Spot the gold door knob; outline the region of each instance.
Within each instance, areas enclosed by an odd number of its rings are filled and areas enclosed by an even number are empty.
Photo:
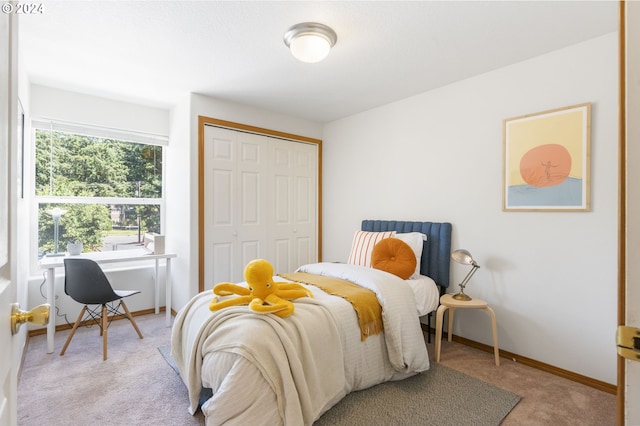
[[[13,336],[17,333],[20,325],[27,322],[37,325],[47,325],[49,321],[50,308],[50,304],[43,304],[36,307],[29,311],[21,311],[19,303],[12,303],[11,324],[11,329]]]

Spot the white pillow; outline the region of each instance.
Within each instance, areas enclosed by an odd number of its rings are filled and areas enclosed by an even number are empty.
[[[371,267],[371,253],[375,244],[376,244],[383,239],[387,238],[394,237],[396,233],[395,231],[381,232],[356,231],[354,236],[350,253],[348,260],[349,264]]]
[[[440,295],[439,292],[438,287],[432,279],[426,276],[421,275],[414,279],[412,278],[405,281],[409,286],[413,292],[416,302],[418,312],[418,316],[424,316],[430,312],[435,311],[438,307]]]
[[[427,235],[419,232],[412,232],[408,233],[396,233],[395,238],[402,240],[410,246],[416,256],[416,269],[415,274],[410,277],[410,279],[417,278],[420,274],[421,261],[421,257],[423,249],[423,244],[427,239]]]

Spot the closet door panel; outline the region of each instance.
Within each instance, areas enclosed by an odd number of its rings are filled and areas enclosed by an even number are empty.
[[[229,280],[226,278],[232,275],[231,267],[234,263],[234,250],[232,242],[223,242],[221,243],[213,244],[209,252],[214,263],[211,269],[211,278],[205,282],[205,290],[210,289],[217,283],[222,282],[226,282]]]
[[[204,253],[204,284],[206,288],[218,282],[234,280],[238,276],[232,274],[232,265],[239,259],[235,252],[236,205],[235,200],[237,190],[236,165],[236,140],[235,132],[227,131],[220,129],[206,128],[205,133],[205,171],[205,205],[204,214],[206,247],[211,248]]]
[[[271,243],[274,245],[274,253],[272,257],[272,261],[274,268],[275,274],[280,273],[293,272],[298,267],[291,263],[292,253],[291,240],[288,238],[281,239],[275,240]]]
[[[283,175],[277,175],[273,177],[274,181],[273,197],[274,203],[273,207],[276,225],[288,225],[291,223],[290,212],[291,209],[289,203],[291,199],[290,179],[289,176]]]
[[[312,186],[313,184],[312,179],[307,176],[303,177],[298,176],[296,179],[296,199],[295,197],[296,205],[296,223],[308,225],[313,225],[314,214],[312,214],[310,203],[313,203],[313,197],[315,197],[315,191]]]
[[[239,156],[236,168],[239,179],[239,186],[236,201],[239,210],[237,227],[237,244],[239,263],[237,270],[240,276],[240,281],[244,280],[243,274],[244,268],[250,260],[266,257],[266,251],[268,230],[267,207],[268,183],[267,140],[265,136],[238,132],[238,144]]]
[[[277,139],[271,139],[269,146],[269,159],[271,168],[270,179],[273,197],[269,206],[269,219],[271,223],[269,240],[270,246],[269,254],[275,261],[274,267],[277,273],[291,272],[297,267],[295,259],[293,235],[295,231],[293,216],[294,212],[294,194],[292,170],[292,159],[289,145],[293,144]]]
[[[233,207],[234,205],[233,200],[234,192],[233,187],[234,179],[232,170],[213,169],[212,172],[212,190],[208,195],[213,200],[211,212],[212,216],[211,219],[214,226],[219,227],[233,227]]]
[[[296,251],[298,259],[298,266],[310,263],[314,263],[318,260],[311,254],[316,252],[315,247],[316,241],[308,237],[303,237],[299,238],[296,238]]]
[[[242,269],[242,277],[239,281],[244,281],[244,268],[247,263],[255,259],[262,258],[261,253],[264,253],[263,242],[257,239],[253,240],[246,239],[240,243],[240,265]]]
[[[298,143],[292,145],[294,186],[295,190],[294,199],[294,234],[296,250],[296,257],[295,262],[299,265],[316,262],[318,258],[317,247],[318,236],[317,232],[318,168],[317,170],[318,154],[316,145]]]
[[[273,215],[273,226],[270,234],[271,256],[273,260],[276,273],[282,273],[294,271],[296,266],[293,263],[293,248],[288,234],[293,231],[291,216],[292,210],[290,205],[291,195],[291,179],[286,173],[282,174],[282,167],[273,177],[273,202],[271,206],[271,210]]]
[[[270,229],[270,239],[274,256],[278,258],[279,272],[292,271],[303,264],[317,261],[317,251],[314,247],[317,243],[317,146],[310,144],[289,142],[272,138],[270,142],[270,159],[272,167],[272,186],[274,193],[274,202],[270,209],[273,225]],[[286,246],[287,250],[282,249]]]
[[[260,175],[254,172],[243,172],[240,177],[240,219],[240,225],[245,226],[261,226],[261,212],[264,207],[260,205],[261,179],[263,179]]]
[[[310,208],[315,205],[316,192],[314,186],[316,181],[307,176],[298,176],[296,179],[296,191],[295,230],[294,235],[296,248],[295,252],[297,256],[296,261],[299,265],[315,262],[317,259],[315,247],[316,247],[316,234],[315,209]]]

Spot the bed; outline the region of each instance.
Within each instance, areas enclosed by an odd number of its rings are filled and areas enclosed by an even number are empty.
[[[282,318],[275,315],[256,314],[246,306],[232,306],[213,312],[208,309],[213,295],[210,289],[196,295],[177,314],[172,331],[172,354],[189,394],[188,409],[193,415],[200,407],[208,425],[231,424],[310,425],[350,392],[367,388],[386,381],[405,379],[429,368],[429,360],[419,317],[436,309],[440,293],[448,286],[451,243],[451,223],[364,220],[354,238],[348,263],[318,263],[301,266],[295,273],[311,277],[336,278],[354,283],[374,293],[382,309],[381,316],[384,332],[366,334],[351,302],[333,295],[312,284],[303,284],[314,296],[295,299],[295,312],[290,316]],[[350,258],[357,252],[370,262],[362,250],[363,245],[356,247],[356,236],[363,235],[389,238],[389,232],[394,239],[424,234],[421,253],[416,251],[416,258],[420,257],[415,273],[406,279],[380,269],[355,262]],[[286,275],[273,277],[278,281],[291,281]]]

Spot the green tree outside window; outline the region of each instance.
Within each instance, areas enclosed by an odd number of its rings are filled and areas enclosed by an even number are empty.
[[[67,211],[59,220],[59,250],[63,252],[67,243],[78,240],[83,242],[85,252],[99,250],[104,246],[105,237],[127,230],[136,229],[138,243],[146,232],[160,232],[160,202],[162,198],[162,146],[143,144],[55,131],[36,129],[35,196],[47,197],[48,203],[40,202],[38,220],[38,248],[40,253],[52,252],[54,246],[53,235],[54,231],[53,218],[46,212],[55,206]],[[97,203],[90,198],[132,199],[130,203]],[[72,197],[73,202],[55,203],[55,197]],[[141,203],[139,199],[146,199],[146,203]]]

